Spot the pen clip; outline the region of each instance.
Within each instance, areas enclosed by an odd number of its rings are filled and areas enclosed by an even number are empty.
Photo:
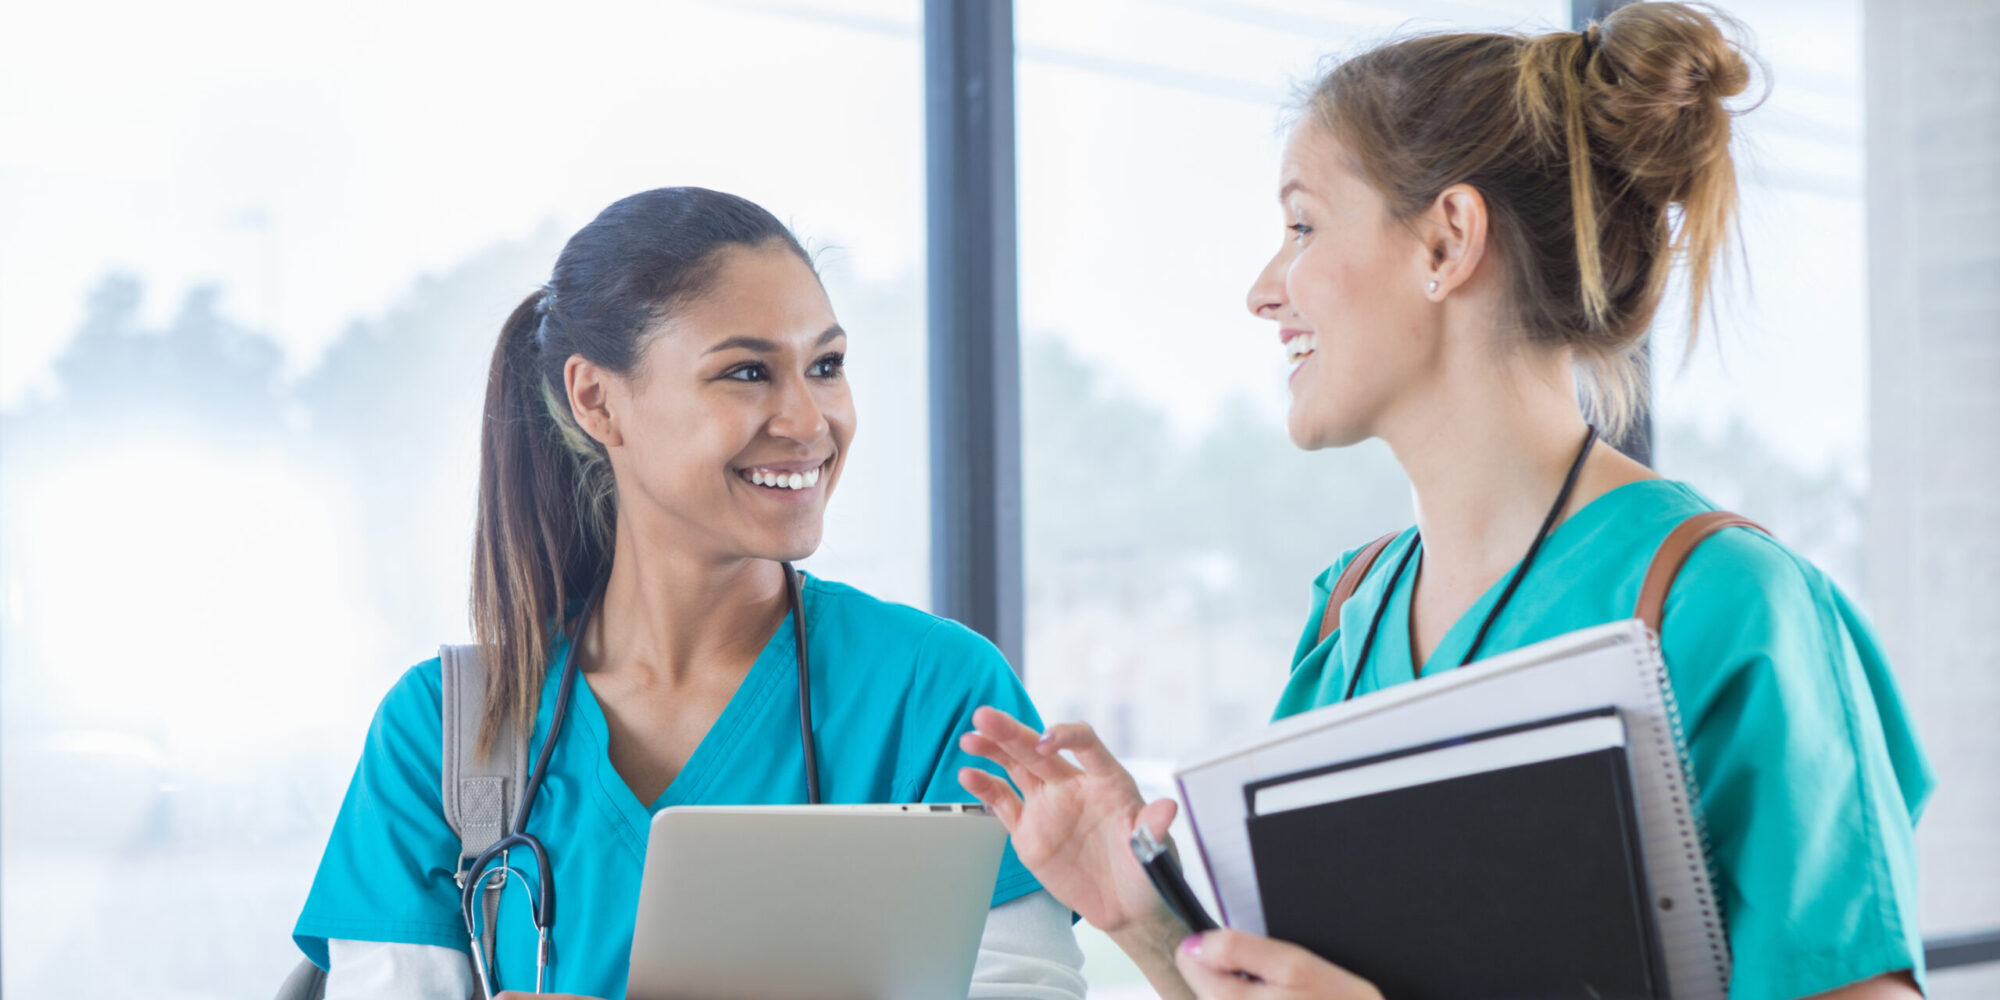
[[[1150,830],[1143,822],[1136,825],[1131,837],[1132,850],[1142,863],[1150,863],[1166,851],[1165,846],[1155,839]]]

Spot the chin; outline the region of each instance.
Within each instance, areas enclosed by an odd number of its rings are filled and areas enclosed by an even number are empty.
[[[758,546],[759,557],[778,562],[795,562],[803,560],[814,554],[820,547],[822,532],[816,525],[810,532],[797,531],[776,533]]]
[[[1351,446],[1367,439],[1370,435],[1359,421],[1349,420],[1338,414],[1314,413],[1295,404],[1288,413],[1286,422],[1288,435],[1295,447],[1307,451]]]

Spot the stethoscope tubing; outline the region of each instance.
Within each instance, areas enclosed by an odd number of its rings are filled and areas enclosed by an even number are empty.
[[[482,994],[490,1000],[494,994],[494,972],[480,943],[475,917],[480,895],[492,875],[521,878],[524,890],[529,892],[532,918],[537,931],[536,990],[540,993],[556,914],[555,885],[547,851],[541,841],[525,830],[555,747],[564,728],[580,669],[574,654],[574,639],[596,611],[604,594],[601,587],[567,631],[572,637],[571,655],[566,656],[550,727],[526,781],[509,834],[488,847],[475,860],[461,886],[461,906]],[[781,562],[794,637],[799,690],[800,728],[808,804],[818,805],[822,801],[811,711],[810,673],[802,592],[797,570],[788,562]],[[539,893],[530,888],[519,871],[504,860],[509,849],[522,846],[534,855]],[[495,859],[501,859],[501,869],[487,870]]]

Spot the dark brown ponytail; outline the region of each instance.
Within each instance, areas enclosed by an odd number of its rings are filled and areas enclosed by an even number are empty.
[[[571,613],[604,585],[610,573],[617,513],[617,491],[605,448],[581,429],[569,405],[563,372],[569,358],[576,355],[617,373],[634,372],[647,336],[674,308],[703,293],[713,282],[722,248],[778,245],[811,262],[789,230],[766,210],[739,197],[698,188],[667,188],[634,195],[612,205],[566,243],[549,284],[531,294],[508,316],[491,360],[481,433],[481,458],[471,600],[472,628],[489,666],[478,752],[485,754],[504,719],[532,720],[556,636]]]

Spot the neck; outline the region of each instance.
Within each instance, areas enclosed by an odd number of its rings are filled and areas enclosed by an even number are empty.
[[[1529,359],[1480,357],[1461,371],[1446,372],[1429,391],[1418,393],[1385,420],[1381,433],[1411,481],[1419,528],[1424,538],[1424,576],[1465,582],[1495,579],[1520,559],[1543,522],[1588,431],[1574,394],[1567,357]],[[1609,488],[1586,474],[1559,519]]]
[[[775,561],[745,557],[721,557],[663,545],[644,537],[624,514],[621,504],[611,574],[598,612],[583,631],[584,669],[603,675],[628,675],[642,683],[678,687],[703,670],[743,670],[754,661],[789,609],[783,571]]]

